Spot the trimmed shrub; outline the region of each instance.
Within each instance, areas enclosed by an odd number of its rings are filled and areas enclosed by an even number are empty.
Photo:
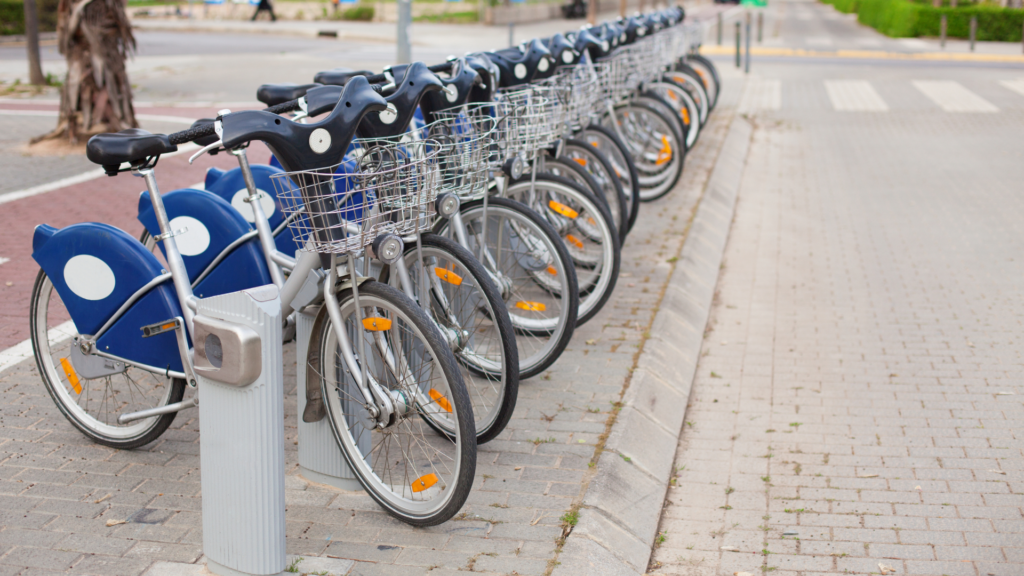
[[[0,35],[21,35],[25,33],[24,18],[24,5],[22,0],[0,0]],[[51,32],[56,30],[57,20],[57,9],[59,0],[37,0],[37,11],[39,19],[40,32]]]
[[[947,15],[947,36],[953,38],[968,38],[971,16],[978,16],[977,41],[998,41],[1021,42],[1024,25],[1024,9],[1011,9],[988,5],[970,4],[955,8],[949,7],[934,8],[927,0],[821,0],[832,5],[840,12],[857,14],[859,22],[870,26],[891,37],[939,36],[941,15]]]
[[[343,20],[362,21],[372,21],[375,14],[375,10],[373,6],[358,6],[350,8],[343,11],[342,16]]]

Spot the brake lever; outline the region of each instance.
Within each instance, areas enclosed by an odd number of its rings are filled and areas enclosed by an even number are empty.
[[[202,148],[187,160],[191,164],[199,157],[213,149],[221,148],[223,144],[222,140],[218,140],[217,142],[213,143]]]

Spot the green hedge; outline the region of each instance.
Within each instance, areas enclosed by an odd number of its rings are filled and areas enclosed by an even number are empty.
[[[22,0],[0,0],[0,35],[21,35],[25,33],[24,22],[24,5]],[[40,27],[40,31],[51,32],[56,30],[57,20],[56,12],[59,0],[36,0]]]
[[[978,21],[977,40],[982,41],[1000,41],[1021,42],[1024,25],[1024,9],[1008,9],[986,5],[967,5],[955,8],[948,7],[936,8],[929,4],[904,0],[822,0],[843,13],[857,13],[859,22],[870,26],[891,37],[939,36],[941,15],[947,15],[947,36],[953,38],[968,38],[971,16],[977,16]]]

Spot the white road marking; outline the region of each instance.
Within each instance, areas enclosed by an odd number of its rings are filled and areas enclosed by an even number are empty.
[[[0,265],[10,261],[10,258],[2,257],[0,257]]]
[[[976,112],[991,113],[1000,111],[997,107],[969,90],[956,81],[930,81],[916,80],[911,83],[921,92],[946,112]]]
[[[870,82],[863,80],[825,80],[825,88],[835,110],[840,111],[888,111],[889,107],[874,88]]]
[[[136,119],[141,120],[175,123],[179,123],[191,125],[195,120],[180,116],[164,115],[142,114],[136,114]],[[58,111],[40,110],[15,110],[1,109],[0,115],[17,116],[33,116],[58,117]]]
[[[1024,79],[1017,79],[1013,80],[1003,80],[999,82],[1007,88],[1023,96],[1024,96]]]
[[[753,77],[748,80],[738,109],[738,113],[750,113],[762,110],[779,110],[781,106],[781,81],[777,79],[766,79]]]
[[[0,352],[0,372],[1,372],[33,356],[33,352],[31,339],[26,339],[20,343]],[[73,322],[69,320],[53,328],[48,331],[48,337],[51,345],[61,342],[71,337],[77,331]]]

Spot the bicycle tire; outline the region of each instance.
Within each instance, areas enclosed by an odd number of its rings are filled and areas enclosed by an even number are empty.
[[[631,231],[637,219],[641,202],[639,192],[640,188],[639,177],[636,166],[625,144],[615,131],[599,124],[593,123],[576,136],[586,138],[588,142],[606,153],[606,158],[617,167],[616,171],[623,186],[623,190],[627,198],[627,205],[629,213],[628,230]]]
[[[706,74],[701,74],[701,79],[705,82],[705,87],[709,92],[709,102],[711,110],[715,109],[721,90],[721,79],[717,69],[713,63],[705,57],[699,54],[692,54],[680,60],[687,63],[699,73],[704,70]]]
[[[523,325],[518,315],[509,314],[517,339],[517,350],[519,354],[519,377],[521,381],[540,374],[556,361],[569,343],[577,324],[579,297],[577,280],[571,258],[560,237],[550,224],[535,212],[523,204],[507,198],[491,197],[487,199],[488,219],[505,215],[531,227],[537,235],[543,235],[545,247],[551,251],[550,255],[557,263],[557,269],[564,272],[564,289],[557,296],[563,303],[556,322],[551,329]],[[483,198],[465,203],[459,209],[466,225],[483,217]],[[513,294],[507,282],[502,282],[506,289],[498,288],[508,307],[514,307],[518,304],[512,302]],[[443,235],[450,230],[450,220],[437,220],[433,232]],[[532,344],[541,338],[545,339],[539,348]],[[511,275],[502,270],[497,270],[506,278]],[[536,285],[535,281],[530,279],[531,285]],[[516,312],[525,313],[517,308]]]
[[[567,178],[573,181],[578,185],[591,192],[598,201],[611,210],[610,203],[603,193],[603,189],[596,179],[580,165],[564,156],[554,158],[550,157],[543,159],[544,170],[538,172]],[[517,180],[530,180],[533,176],[528,172]]]
[[[656,171],[650,170],[646,162],[637,161],[638,156],[643,158],[643,150],[637,151],[636,146],[642,146],[642,143],[638,144],[627,143],[637,167],[640,183],[640,200],[646,202],[655,200],[662,197],[674,188],[682,173],[685,161],[685,145],[676,139],[677,145],[665,167]],[[638,112],[648,115],[648,121],[652,120],[659,123],[675,137],[675,132],[670,120],[660,111],[641,102],[623,102],[616,106],[615,112],[632,110],[634,114]],[[616,118],[609,119],[606,115],[605,121],[617,122]],[[628,126],[624,126],[625,132],[629,132]]]
[[[572,158],[574,154],[580,156],[586,163],[585,167],[581,164],[581,168],[590,173],[599,186],[600,191],[617,227],[619,234],[620,243],[624,243],[629,231],[630,206],[620,180],[615,174],[615,170],[608,158],[598,148],[583,140],[572,138],[564,141],[564,154]]]
[[[56,292],[44,271],[40,270],[35,282],[30,301],[30,338],[37,367],[47,391],[62,414],[78,430],[96,443],[116,449],[128,450],[149,444],[161,436],[175,419],[177,413],[170,413],[134,422],[123,426],[100,421],[76,403],[70,392],[75,391],[78,398],[85,398],[87,407],[91,382],[98,379],[88,379],[77,376],[78,388],[72,382],[72,390],[68,390],[59,375],[63,372],[54,364],[52,346],[73,338],[78,333],[70,334],[66,338],[56,342],[51,333],[61,326],[50,327],[48,323],[50,299]],[[164,394],[158,395],[152,405],[143,404],[130,411],[159,407],[182,401],[186,384],[183,379],[164,378],[163,382],[170,382]],[[134,383],[141,396],[142,390],[138,383],[125,376],[129,390]],[[105,382],[104,393],[114,385],[108,376]],[[124,374],[129,370],[138,370],[140,375],[152,375],[144,370],[128,368]],[[74,324],[67,328],[74,333]],[[157,383],[156,388],[165,385]]]
[[[662,75],[662,79],[667,79],[672,81],[681,86],[693,100],[697,107],[699,112],[699,120],[702,128],[706,123],[710,109],[708,95],[703,83],[694,69],[688,65],[684,64],[677,64],[674,69],[666,72]]]
[[[474,365],[473,358],[464,353],[466,345],[455,351],[457,364],[464,369],[463,379],[471,398],[478,444],[483,444],[493,439],[505,429],[515,409],[519,385],[519,360],[513,328],[503,300],[486,271],[476,258],[458,243],[433,233],[423,233],[420,241],[426,255],[439,253],[454,266],[451,272],[457,274],[459,291],[465,302],[475,296],[469,292],[474,288],[480,291],[487,308],[483,312],[486,318],[493,323],[499,346],[500,360],[494,363],[501,365],[497,371],[482,368],[479,361]],[[500,385],[497,400],[493,403],[494,409],[481,410],[483,394],[478,389],[487,386],[486,382],[494,382],[496,377]],[[417,258],[417,247],[413,244],[407,244],[405,254],[410,274],[417,272],[408,265],[408,260]],[[435,310],[442,304],[436,294],[431,307],[436,323],[449,322]],[[382,266],[379,281],[388,285],[390,278],[391,266]],[[448,314],[461,318],[465,309],[461,308],[457,312],[449,309]],[[482,330],[477,324],[468,337],[475,338]],[[412,278],[413,285],[418,286],[416,279]],[[446,284],[454,285],[454,279]],[[443,270],[449,271],[447,264]],[[451,298],[446,296],[446,300],[451,302]],[[465,372],[471,373],[469,379]]]
[[[387,427],[389,434],[379,432],[380,440],[376,442],[373,433],[378,430],[364,407],[362,398],[354,394],[355,387],[344,360],[337,357],[337,338],[329,315],[322,321],[317,357],[308,357],[307,361],[317,361],[328,418],[345,460],[368,495],[390,515],[412,526],[433,526],[449,520],[463,507],[472,488],[476,466],[477,443],[470,401],[452,352],[422,308],[401,292],[383,283],[369,280],[358,287],[361,308],[373,308],[376,314],[391,315],[386,332],[391,334],[387,353],[381,351],[378,359],[372,355],[381,346],[376,338],[369,345],[368,358],[357,359],[364,374],[373,365],[386,366],[388,353],[420,352],[439,373],[431,372],[431,400],[424,405],[422,383],[418,378],[415,389],[401,380],[393,385],[416,402],[405,399],[406,404],[414,404],[415,414],[411,411]],[[373,467],[388,466],[395,457],[390,456],[391,439],[383,436],[395,436],[404,429],[421,435],[416,448],[424,454],[410,454],[396,441],[403,457],[395,464],[406,470],[398,475],[401,484],[396,484],[394,473],[377,474]],[[447,448],[446,441],[455,443],[447,457],[456,469],[445,477],[426,451],[432,446],[417,423],[422,423],[431,433],[431,440]],[[456,420],[453,435],[436,434],[425,413],[428,409],[436,413],[446,413]],[[344,315],[345,310],[355,310],[352,288],[347,288],[336,295],[347,330],[355,326]],[[440,501],[418,505],[415,494],[440,494]],[[411,343],[393,335],[395,330],[401,335],[403,324],[409,327],[405,338],[413,337],[421,349],[413,349]],[[410,468],[416,474],[433,470],[409,482]],[[361,328],[355,332],[362,339],[367,331]],[[444,386],[437,384],[434,375],[444,379]],[[385,387],[390,383],[386,378],[377,378]],[[333,383],[324,375],[338,374]],[[374,458],[374,447],[385,450]],[[429,459],[423,466],[421,458]],[[442,488],[433,489],[440,482]],[[426,408],[435,403],[437,408]]]
[[[551,200],[544,204],[543,218],[560,223],[555,228],[570,254],[574,263],[581,296],[577,321],[577,327],[593,318],[605,305],[614,290],[621,261],[621,248],[617,231],[610,214],[597,200],[570,180],[545,174],[538,176],[531,193],[531,182],[514,182],[509,185],[506,194],[509,198],[526,197],[532,201],[522,202],[533,209],[535,200],[544,192],[557,195],[558,201],[569,206],[578,215],[566,218],[549,207]],[[579,248],[570,236],[569,230],[573,228],[583,236],[585,227],[580,224],[580,216],[587,216],[587,220],[583,220],[592,233],[597,233],[600,237],[592,242],[601,246],[600,261],[594,261],[594,273],[582,277],[581,270],[590,270],[583,266],[583,260],[569,245]],[[586,251],[587,246],[580,238],[573,235]],[[586,264],[591,264],[589,251]],[[566,236],[561,234],[562,229],[566,230]]]
[[[643,102],[661,111],[665,117],[669,118],[687,151],[691,148],[691,144],[695,141],[696,136],[699,131],[699,122],[695,113],[688,113],[688,118],[684,118],[679,109],[674,108],[667,98],[647,87],[644,92],[635,99],[639,102]]]

